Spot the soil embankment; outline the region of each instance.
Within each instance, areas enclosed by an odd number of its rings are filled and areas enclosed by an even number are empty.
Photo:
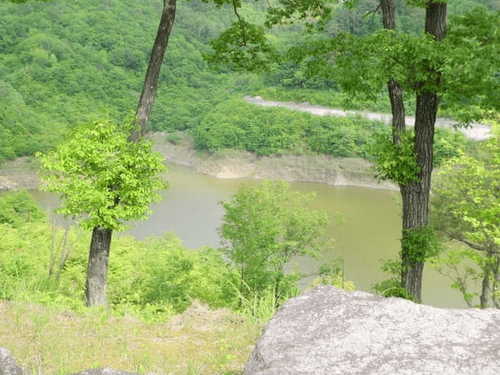
[[[40,180],[38,176],[38,165],[33,158],[26,157],[22,157],[4,163],[0,168],[0,192],[4,191],[26,189],[35,189],[38,187]]]
[[[150,137],[154,142],[156,150],[160,152],[168,162],[189,167],[200,173],[223,179],[242,178],[269,179],[276,179],[288,181],[324,183],[333,186],[355,186],[371,188],[397,190],[396,186],[390,183],[377,181],[369,162],[359,158],[335,158],[324,155],[288,155],[260,157],[248,152],[231,150],[213,154],[205,152],[196,151],[190,139],[186,137],[178,144],[173,144],[167,141],[165,133],[153,133]],[[20,158],[13,161],[6,162],[0,169],[0,191],[27,189],[37,189],[39,182],[37,163],[29,158]]]
[[[163,154],[167,161],[172,163],[186,166],[192,168],[198,172],[219,178],[229,179],[237,178],[274,179],[289,181],[322,183],[334,186],[355,186],[382,189],[397,190],[396,186],[386,182],[380,182],[374,177],[374,173],[369,162],[359,158],[335,158],[324,155],[289,155],[258,157],[254,154],[247,152],[234,150],[211,154],[194,150],[192,143],[188,138],[177,144],[173,144],[167,141],[164,133],[154,133],[151,137],[154,141],[156,150]]]

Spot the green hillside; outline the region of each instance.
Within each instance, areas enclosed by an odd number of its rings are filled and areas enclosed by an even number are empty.
[[[99,0],[80,2],[59,0],[47,2],[29,2],[25,4],[13,4],[4,1],[0,5],[0,159],[29,154],[37,150],[42,150],[54,143],[67,126],[80,123],[103,116],[119,119],[132,112],[136,105],[161,10],[159,1],[114,0],[103,2]],[[179,7],[175,29],[161,76],[160,89],[152,121],[154,129],[170,128],[183,129],[194,125],[202,113],[228,95],[230,86],[243,89],[245,85],[240,74],[238,82],[230,75],[211,72],[201,55],[208,50],[208,41],[216,36],[230,21],[231,14],[199,2],[182,3]]]
[[[88,0],[81,2],[64,0],[32,1],[19,4],[4,0],[0,2],[0,161],[45,150],[55,144],[70,126],[102,117],[120,120],[134,111],[140,91],[161,9],[160,0],[141,1],[133,0]],[[174,31],[161,75],[159,92],[152,117],[152,127],[156,130],[185,130],[197,127],[208,112],[212,112],[218,104],[248,94],[260,94],[270,98],[318,102],[322,104],[338,104],[343,95],[337,92],[335,82],[306,78],[301,66],[290,64],[274,65],[269,73],[255,75],[217,70],[209,66],[202,56],[210,50],[209,43],[234,20],[232,9],[221,8],[197,0],[179,3]],[[336,8],[332,22],[327,25],[327,31],[333,35],[343,30],[354,31],[362,35],[380,27],[379,15],[366,15],[376,7],[377,0],[363,0],[355,11]],[[460,13],[480,4],[498,10],[498,3],[494,0],[461,0],[450,2],[450,13]],[[421,9],[401,7],[399,18],[406,30],[418,30],[422,26],[414,20],[422,20],[417,15]],[[300,35],[300,27],[282,27],[275,32],[273,40],[278,46],[291,44]],[[263,17],[263,3],[252,3],[244,8],[245,17],[254,21]],[[378,103],[353,103],[355,107],[383,110],[389,109],[384,95]]]

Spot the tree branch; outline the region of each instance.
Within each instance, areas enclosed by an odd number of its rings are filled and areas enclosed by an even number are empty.
[[[246,31],[243,19],[242,18],[238,12],[238,8],[237,4],[238,0],[232,0],[233,9],[234,13],[238,19],[239,25],[240,23],[240,27],[242,34],[243,42],[242,46],[246,46],[247,44]]]
[[[500,254],[500,252],[495,250],[489,249],[486,247],[473,242],[468,240],[457,234],[449,232],[445,233],[451,238],[455,240],[463,243],[469,247],[475,250],[485,252],[496,254]]]

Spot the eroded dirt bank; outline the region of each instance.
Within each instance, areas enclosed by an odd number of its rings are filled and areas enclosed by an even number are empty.
[[[355,186],[382,189],[398,190],[395,185],[385,182],[380,182],[375,179],[370,163],[360,158],[334,158],[323,155],[288,155],[264,157],[258,157],[254,154],[242,151],[226,151],[213,154],[195,151],[191,140],[187,138],[175,145],[167,141],[165,133],[154,133],[149,137],[154,141],[155,149],[163,155],[168,163],[172,163],[189,167],[200,173],[223,179],[242,178],[269,179],[278,179],[288,181],[324,183],[333,186]],[[31,158],[20,158],[7,162],[0,168],[0,191],[27,189],[37,189],[40,182],[38,175],[38,164]]]
[[[36,189],[40,182],[37,171],[38,171],[38,163],[32,158],[26,157],[22,157],[14,160],[8,161],[0,166],[0,192],[4,191],[26,189]]]
[[[155,133],[151,137],[154,141],[156,150],[162,154],[168,162],[189,167],[200,173],[224,179],[241,178],[270,179],[278,179],[288,181],[324,183],[333,186],[355,186],[382,189],[398,190],[396,186],[390,183],[377,181],[371,168],[371,164],[367,161],[359,158],[335,158],[323,155],[288,155],[264,157],[258,157],[254,154],[242,151],[226,151],[214,154],[195,151],[190,140],[185,138],[181,143],[175,145],[167,141],[164,133]]]

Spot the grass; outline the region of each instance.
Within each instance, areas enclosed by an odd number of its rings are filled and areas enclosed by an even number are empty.
[[[172,318],[168,322],[154,323],[146,323],[133,317],[117,317],[106,311],[90,310],[81,314],[33,304],[9,302],[0,302],[0,345],[9,349],[20,365],[38,375],[66,374],[81,371],[88,368],[107,367],[139,373],[172,374],[225,374],[230,375],[241,374],[245,363],[253,348],[261,329],[262,325],[227,310],[211,310],[203,304],[195,303],[183,313]]]

